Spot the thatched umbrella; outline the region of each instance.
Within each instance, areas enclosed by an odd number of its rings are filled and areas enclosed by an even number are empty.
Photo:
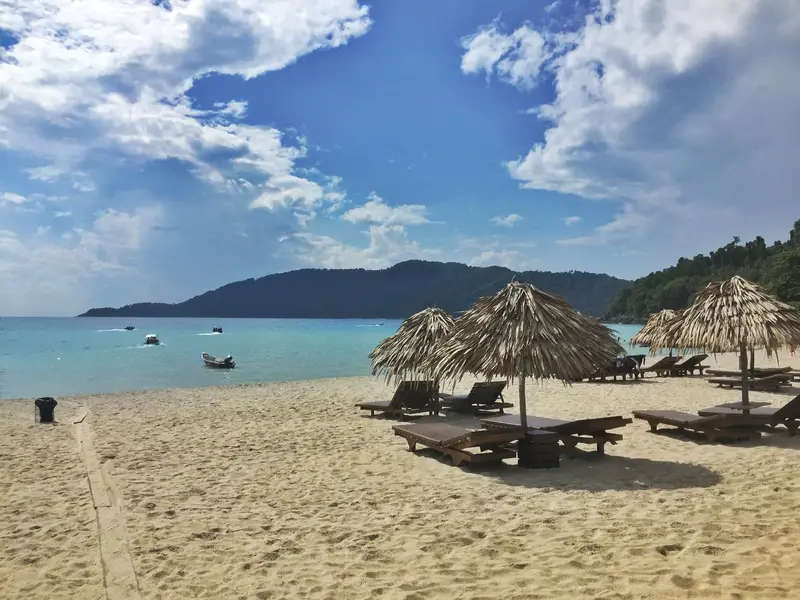
[[[630,341],[631,345],[643,345],[650,346],[654,337],[660,334],[669,323],[682,314],[680,310],[665,309],[655,313],[651,314],[642,329],[633,336]]]
[[[697,296],[692,306],[686,309],[681,316],[668,324],[661,335],[656,335],[651,344],[651,351],[660,348],[672,347],[704,349],[713,353],[739,351],[742,376],[742,405],[749,404],[747,350],[765,349],[770,353],[800,339],[800,311],[776,299],[760,287],[738,276],[728,280],[710,283]]]
[[[606,366],[624,351],[616,339],[613,331],[592,318],[579,314],[562,298],[546,293],[527,283],[512,282],[493,295],[481,298],[457,320],[452,334],[443,341],[430,357],[436,377],[458,379],[468,373],[489,378],[502,377],[512,381],[519,378],[520,415],[523,431],[527,431],[525,379],[543,380],[552,378],[567,382],[578,380],[599,368]]]
[[[450,333],[453,327],[454,320],[449,314],[439,308],[427,308],[407,318],[401,325],[396,333],[384,339],[370,354],[373,375],[384,375],[387,380],[401,381],[418,377],[426,379],[430,376],[430,369],[423,364],[438,343]]]

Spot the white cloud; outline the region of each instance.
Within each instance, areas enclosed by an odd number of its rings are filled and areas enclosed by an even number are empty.
[[[130,213],[109,209],[100,213],[88,229],[76,229],[54,239],[49,227],[38,227],[34,237],[0,229],[0,305],[6,315],[49,315],[71,311],[88,306],[92,295],[92,289],[87,283],[102,279],[113,279],[134,272],[129,264],[130,259],[141,249],[151,231],[163,218],[163,209],[157,205],[141,207]]]
[[[2,192],[0,195],[0,205],[5,204],[16,205],[20,205],[28,202],[28,198],[19,194],[8,192]]]
[[[463,256],[475,253],[466,263],[476,266],[503,266],[513,270],[521,271],[533,268],[537,262],[535,258],[531,256],[531,250],[538,246],[535,241],[513,238],[506,235],[493,235],[488,237],[470,238],[459,238],[456,253],[456,260],[463,261]]]
[[[373,191],[369,196],[369,200],[362,206],[353,208],[342,214],[341,219],[353,223],[370,223],[382,225],[418,225],[431,223],[426,215],[426,207],[420,204],[389,206]]]
[[[416,242],[410,240],[403,225],[372,225],[363,233],[370,239],[367,247],[345,244],[329,236],[306,233],[299,233],[282,240],[293,244],[296,259],[304,263],[325,268],[362,268],[375,269],[387,267],[401,261],[418,258],[435,259],[439,254],[437,250],[424,249]]]
[[[283,146],[280,133],[268,127],[247,126],[235,122],[246,114],[247,104],[233,99],[208,112],[195,109],[186,94],[196,79],[213,72],[250,78],[282,68],[315,49],[341,46],[370,28],[368,9],[354,0],[301,0],[266,3],[254,0],[171,2],[169,6],[146,1],[106,2],[102,0],[7,0],[0,16],[0,27],[19,39],[0,59],[0,145],[38,157],[48,163],[28,171],[32,178],[50,181],[71,173],[90,155],[110,149],[142,161],[176,158],[194,167],[196,175],[221,186],[239,171],[257,172],[264,186],[265,202],[309,206],[319,201],[319,191],[312,184],[288,183],[295,161],[306,149]],[[72,185],[81,192],[95,189],[89,178],[77,178]],[[209,158],[214,151],[224,151],[235,157],[227,162]]]
[[[506,227],[512,227],[523,219],[521,215],[513,213],[505,216],[497,216],[490,219],[490,222],[496,225]]]
[[[520,250],[509,249],[503,250],[487,250],[482,252],[471,260],[469,264],[475,266],[501,266],[518,271],[523,271],[532,268],[536,262]]]
[[[583,219],[579,216],[569,216],[564,219],[564,223],[566,226],[570,226],[579,223]]]
[[[544,36],[526,24],[510,34],[503,34],[498,28],[498,23],[493,23],[462,39],[462,46],[465,50],[461,63],[462,73],[469,74],[486,73],[487,78],[494,74],[507,83],[524,88],[534,87],[539,70],[548,57]]]
[[[66,197],[60,196],[54,196],[37,193],[29,194],[27,196],[12,192],[0,192],[0,207],[5,206],[10,206],[20,211],[27,212],[35,212],[41,209],[44,203],[56,203],[64,201]]]
[[[615,216],[610,222],[595,228],[592,235],[566,239],[557,241],[558,244],[575,246],[613,243],[630,236],[635,232],[645,230],[651,221],[651,217],[636,212],[631,204],[625,206],[623,211]]]
[[[537,108],[536,115],[550,126],[542,141],[535,143],[528,154],[508,163],[509,173],[525,187],[617,202],[624,207],[619,216],[579,243],[612,242],[640,244],[645,240],[665,262],[677,254],[708,250],[726,242],[732,234],[781,238],[797,213],[796,189],[800,188],[800,171],[796,167],[796,144],[800,131],[796,111],[800,101],[800,79],[795,75],[800,48],[800,0],[762,0],[704,1],[621,0],[600,2],[576,32],[542,33],[546,49],[544,60],[517,59],[507,53],[531,28],[526,24],[510,35],[501,34],[496,23],[480,30],[469,42],[461,67],[466,72],[496,72],[500,78],[525,89],[529,80],[552,81],[553,101]],[[766,210],[752,210],[755,201]]]

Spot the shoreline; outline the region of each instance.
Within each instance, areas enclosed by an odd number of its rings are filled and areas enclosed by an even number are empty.
[[[397,421],[365,417],[354,406],[355,402],[391,398],[392,388],[372,376],[57,397],[56,426],[33,424],[31,400],[0,401],[0,498],[0,599],[24,597],[33,600],[102,597],[110,583],[124,581],[125,558],[137,585],[117,588],[123,600],[190,599],[346,599],[435,600],[439,598],[629,598],[790,599],[800,583],[800,557],[792,551],[800,500],[800,480],[793,475],[800,439],[777,430],[757,440],[733,444],[708,444],[668,434],[651,434],[640,420],[620,430],[624,439],[606,448],[606,457],[562,458],[559,469],[520,470],[512,459],[498,469],[460,468],[430,452],[410,453],[390,427]],[[648,378],[639,382],[528,386],[529,414],[567,418],[629,414],[634,409],[694,410],[739,398],[739,392],[714,388],[698,377]],[[792,396],[752,391],[752,397],[779,406]],[[735,364],[735,355],[707,361],[716,367]],[[516,386],[508,386],[505,398],[517,406]],[[81,431],[72,423],[88,410]],[[472,380],[464,379],[455,390],[468,391]]]

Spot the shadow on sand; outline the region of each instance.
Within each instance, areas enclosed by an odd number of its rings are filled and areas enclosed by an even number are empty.
[[[461,468],[473,473],[497,480],[502,483],[513,486],[567,491],[580,490],[584,491],[631,490],[673,490],[711,487],[721,482],[721,475],[704,466],[693,464],[606,455],[602,457],[587,452],[583,457],[572,459],[562,456],[559,468],[547,469],[524,469],[508,464],[478,468],[466,466]],[[450,459],[428,449],[421,449],[414,454],[420,457],[436,460],[453,468]]]
[[[773,429],[765,426],[762,430],[762,434],[760,438],[748,440],[720,440],[712,443],[748,448],[769,447],[800,450],[800,434],[791,437],[784,426],[779,426]],[[676,428],[659,429],[655,432],[647,432],[651,435],[656,435],[671,438],[677,443],[681,442],[699,445],[707,445],[711,443],[706,438],[704,434],[688,430],[682,431]]]

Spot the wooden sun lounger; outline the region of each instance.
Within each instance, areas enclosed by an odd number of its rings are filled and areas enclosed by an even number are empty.
[[[451,457],[455,466],[459,466],[463,461],[473,464],[483,464],[500,463],[504,459],[516,457],[516,453],[504,446],[519,439],[522,435],[521,430],[496,431],[486,430],[472,430],[445,423],[419,423],[404,425],[393,425],[394,434],[407,440],[409,451],[415,452],[418,444]],[[469,448],[479,448],[481,452],[471,452]]]
[[[654,373],[658,376],[663,376],[670,375],[673,367],[680,361],[680,357],[672,357],[668,356],[660,359],[650,366],[640,369],[640,373],[642,377],[647,373]]]
[[[791,385],[792,377],[786,374],[764,376],[748,380],[748,388],[755,390],[777,390],[786,385]],[[710,377],[706,382],[722,387],[738,388],[742,387],[742,381],[741,376],[735,377]]]
[[[791,376],[794,382],[795,381],[800,381],[800,370],[792,370],[786,373],[786,374]]]
[[[663,410],[655,410],[651,411],[633,411],[634,418],[648,421],[651,432],[656,432],[658,425],[670,425],[676,427],[679,432],[692,431],[703,434],[710,443],[720,439],[750,439],[760,437],[760,432],[754,427],[758,424],[748,415],[737,414],[726,415],[704,416],[679,411]]]
[[[751,409],[749,416],[755,423],[773,428],[779,425],[784,425],[791,436],[796,435],[800,422],[800,395],[798,395],[783,406],[779,407],[762,406]],[[723,406],[716,406],[698,411],[699,416],[709,416],[742,414],[741,411]]]
[[[759,367],[750,372],[751,378],[761,378],[767,376],[773,375],[790,374],[793,369],[789,366],[783,367]],[[723,369],[707,369],[706,374],[714,376],[720,376],[741,377],[741,370]]]
[[[479,412],[497,410],[502,415],[505,409],[513,407],[513,405],[505,402],[502,393],[507,383],[506,381],[494,381],[490,382],[478,382],[474,384],[468,395],[456,395],[440,394],[440,400],[442,407],[459,412]]]
[[[607,430],[620,428],[632,423],[632,419],[619,416],[574,420],[570,421],[559,419],[529,416],[527,422],[529,430],[536,430],[549,431],[557,434],[563,446],[564,453],[570,457],[575,457],[577,444],[594,444],[599,455],[605,455],[605,444],[610,442],[613,446],[624,438],[621,434],[611,433]],[[521,429],[521,420],[519,415],[505,415],[496,417],[481,419],[481,423],[489,429]]]
[[[679,376],[694,375],[696,370],[701,377],[705,369],[709,366],[700,364],[709,356],[706,354],[699,354],[690,357],[681,362],[675,364],[670,370],[670,374]]]
[[[439,410],[437,395],[437,385],[432,381],[404,381],[399,384],[392,399],[388,401],[378,401],[355,404],[362,410],[370,410],[371,416],[374,416],[376,412],[392,416],[404,416],[423,413],[438,414]]]

